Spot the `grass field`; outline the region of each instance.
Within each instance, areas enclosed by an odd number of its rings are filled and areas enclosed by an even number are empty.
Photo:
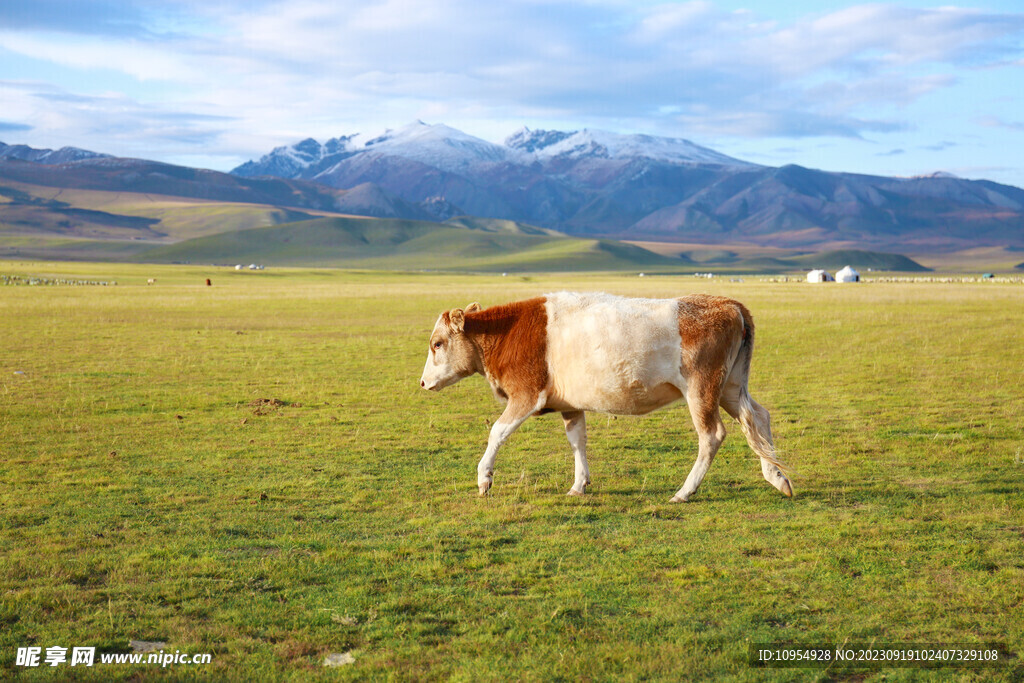
[[[1013,654],[1024,649],[1024,343],[1024,286],[995,284],[831,285],[712,281],[680,277],[419,275],[275,269],[254,273],[195,267],[0,262],[0,273],[118,281],[117,287],[0,287],[0,678],[102,680],[614,680],[1021,680],[1022,660],[980,669],[759,669],[746,663],[749,643],[1001,643]],[[491,496],[476,497],[476,465],[499,410],[482,378],[471,378],[437,396],[417,387],[429,332],[439,311],[474,301],[487,305],[563,288],[662,297],[705,291],[737,297],[751,308],[758,326],[751,390],[772,413],[780,454],[792,466],[796,498],[786,500],[765,482],[735,423],[703,486],[689,504],[668,504],[695,459],[697,439],[681,404],[640,419],[588,416],[592,493],[571,499],[572,457],[557,415],[532,418],[500,452]],[[17,669],[17,647],[96,646],[99,652],[126,652],[129,640],[163,641],[168,652],[212,653],[209,665],[118,665]],[[355,662],[335,669],[321,666],[327,653],[351,653]]]

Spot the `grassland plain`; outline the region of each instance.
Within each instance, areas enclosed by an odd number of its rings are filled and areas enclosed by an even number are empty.
[[[746,663],[749,642],[1001,642],[1018,655],[1024,645],[1024,343],[1024,287],[998,284],[829,285],[587,275],[514,277],[269,269],[254,273],[195,267],[1,262],[0,272],[118,281],[117,287],[3,287],[0,302],[0,672],[26,680],[652,680],[1020,680],[1021,659],[994,668],[923,670],[755,669]],[[796,498],[787,500],[765,483],[735,424],[701,490],[688,505],[667,504],[695,459],[696,440],[684,406],[638,418],[589,417],[592,494],[569,499],[573,461],[557,416],[530,419],[500,452],[492,495],[475,497],[475,466],[499,408],[479,377],[434,395],[417,387],[429,332],[439,311],[476,300],[485,305],[564,288],[661,297],[708,291],[743,299],[758,323],[751,392],[772,411],[778,446],[795,471]],[[165,641],[169,652],[213,653],[210,665],[15,668],[16,647],[95,646],[102,652],[125,652],[130,639]],[[327,670],[321,663],[331,652],[352,652],[354,664]],[[250,405],[272,397],[288,406]]]

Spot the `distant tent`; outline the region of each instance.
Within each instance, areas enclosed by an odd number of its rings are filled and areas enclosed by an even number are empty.
[[[859,273],[848,265],[837,272],[835,278],[836,282],[859,282],[860,278]]]
[[[807,282],[816,283],[834,281],[834,279],[827,271],[819,269],[814,269],[809,272],[807,276]]]

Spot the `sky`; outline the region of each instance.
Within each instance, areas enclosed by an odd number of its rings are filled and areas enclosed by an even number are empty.
[[[442,123],[497,143],[520,128],[567,130],[586,128],[683,138],[744,160],[775,166],[791,163],[827,170],[903,176],[945,172],[1024,187],[1024,4],[1017,0],[953,0],[948,5],[910,0],[889,4],[795,0],[652,1],[429,0],[0,0],[0,141],[49,148],[71,145],[100,152],[223,170],[310,136],[320,140],[356,133],[374,134],[413,122]]]

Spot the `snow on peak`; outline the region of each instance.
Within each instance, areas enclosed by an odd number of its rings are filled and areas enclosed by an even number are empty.
[[[449,171],[463,171],[478,163],[509,161],[519,156],[509,149],[472,136],[442,124],[431,125],[418,120],[399,129],[388,129],[377,135],[358,134],[333,138],[322,144],[312,138],[287,146],[278,147],[255,164],[263,173],[294,175],[330,156],[341,154],[348,156],[359,153],[384,156],[396,156],[416,161]]]
[[[365,141],[357,140],[356,145],[358,151],[398,156],[431,165],[449,171],[459,171],[481,162],[493,162],[498,163],[512,160],[514,155],[506,148],[467,134],[443,124],[426,124],[420,120],[397,130],[388,130],[384,134]]]
[[[514,133],[505,140],[505,146],[528,153],[534,153],[559,142],[575,134],[575,132],[569,132],[537,130],[532,130],[524,127]]]
[[[508,138],[505,143],[511,147],[532,153],[541,159],[563,158],[570,159],[594,158],[617,159],[641,158],[678,163],[701,163],[734,166],[747,166],[751,164],[697,145],[685,139],[660,137],[640,134],[622,134],[599,130],[585,129],[570,133],[555,131],[534,131],[524,128]]]
[[[330,173],[336,163],[351,156],[366,154],[368,158],[388,156],[407,159],[449,172],[464,173],[483,165],[507,163],[523,165],[557,159],[576,160],[599,159],[646,159],[671,163],[710,164],[729,166],[754,166],[748,163],[697,145],[687,140],[643,135],[630,135],[587,129],[569,132],[530,129],[525,127],[509,136],[502,144],[491,143],[443,124],[428,124],[418,120],[400,128],[387,130],[377,135],[358,134],[333,138],[322,144],[312,138],[287,146],[276,148],[257,162],[248,162],[234,171],[242,175],[264,174],[297,177],[319,163],[317,174]]]
[[[98,153],[70,146],[64,147],[57,150],[33,148],[23,144],[9,145],[0,142],[0,159],[14,159],[52,165],[61,164],[90,159],[110,158],[110,155]]]

